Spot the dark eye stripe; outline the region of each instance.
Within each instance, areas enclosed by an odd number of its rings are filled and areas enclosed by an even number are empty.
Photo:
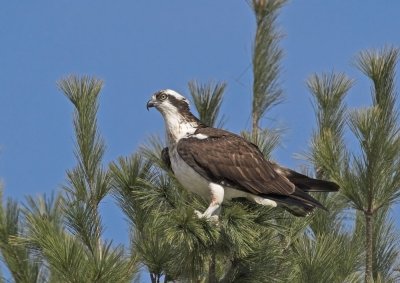
[[[168,99],[171,104],[175,106],[175,107],[181,111],[185,111],[189,112],[189,106],[187,102],[183,100],[180,100],[176,98],[173,96],[169,96]]]

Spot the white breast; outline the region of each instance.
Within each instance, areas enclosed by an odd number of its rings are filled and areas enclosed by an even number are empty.
[[[171,166],[175,176],[184,188],[192,192],[197,194],[206,199],[210,199],[209,181],[204,178],[200,175],[187,164],[179,155],[175,147],[170,147],[170,154]]]

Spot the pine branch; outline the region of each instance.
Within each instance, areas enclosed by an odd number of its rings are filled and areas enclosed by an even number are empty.
[[[162,169],[166,172],[170,171],[167,164],[165,164],[161,157],[162,151],[166,146],[164,141],[157,135],[154,135],[149,137],[145,143],[141,146],[139,151],[140,155],[144,156],[148,161],[152,163],[152,165]]]
[[[329,130],[333,133],[340,139],[343,139],[343,132],[346,121],[346,106],[343,101],[354,82],[341,73],[337,74],[333,73],[328,74],[324,73],[320,75],[315,74],[308,79],[307,85],[314,99],[314,108],[317,121],[317,128],[320,135],[324,130]]]
[[[222,127],[224,123],[224,116],[221,117],[218,122],[218,117],[221,105],[223,100],[223,96],[225,91],[226,85],[225,83],[216,83],[200,84],[195,81],[191,81],[188,85],[193,100],[196,108],[199,114],[199,119],[205,124],[211,127]]]
[[[362,72],[372,80],[373,84],[372,97],[374,106],[379,106],[389,116],[393,116],[393,118],[397,118],[397,112],[395,109],[396,92],[395,91],[395,83],[396,67],[399,54],[399,50],[392,47],[386,47],[381,50],[369,50],[361,52],[357,58],[356,65]]]
[[[355,234],[349,232],[345,224],[354,220],[349,217],[348,202],[340,193],[312,195],[329,210],[312,216],[309,228],[293,245],[296,267],[294,275],[294,282],[307,282],[317,280],[328,282],[358,282],[361,278],[360,270],[362,262],[363,244]],[[341,189],[348,186],[347,179],[349,164],[349,154],[344,139],[344,132],[348,117],[347,110],[344,100],[353,82],[343,74],[325,73],[319,75],[314,75],[309,78],[307,85],[314,99],[313,103],[317,124],[312,137],[312,142],[308,156],[315,169],[317,178],[334,180],[340,185]],[[331,266],[327,270],[326,266]]]
[[[25,283],[32,282],[44,282],[42,277],[44,268],[43,261],[39,258],[34,256],[26,246],[20,245],[15,245],[14,239],[22,235],[25,233],[23,217],[19,206],[15,201],[8,199],[5,206],[3,204],[2,189],[0,184],[1,193],[0,191],[0,243],[1,259],[8,269],[15,282],[21,282]],[[1,282],[5,282],[2,279]]]
[[[398,230],[395,226],[394,220],[390,217],[387,209],[382,209],[375,218],[375,234],[373,240],[374,251],[373,264],[373,278],[381,278],[382,282],[395,282],[396,277],[400,276],[400,272],[396,271],[396,267],[399,262],[398,259],[399,255],[400,243],[398,236]]]
[[[363,198],[353,197],[356,193],[351,190],[346,190],[345,192],[358,208],[369,213],[373,213],[382,206],[392,203],[400,196],[398,190],[400,183],[399,167],[400,163],[400,146],[398,118],[396,106],[396,99],[393,82],[398,51],[394,49],[383,49],[382,51],[368,52],[361,53],[359,64],[362,68],[370,77],[374,86],[373,90],[374,102],[372,107],[358,110],[352,112],[350,118],[350,128],[359,141],[362,155],[354,158],[354,171],[353,175],[357,176],[358,184],[363,192]]]
[[[252,134],[256,136],[260,127],[259,122],[266,112],[274,106],[282,101],[283,97],[283,92],[279,85],[280,63],[283,56],[283,52],[279,45],[279,41],[282,36],[276,27],[276,21],[279,11],[285,4],[286,0],[253,0],[252,5],[256,18],[256,22],[257,28],[254,42],[253,61],[253,77],[254,75],[253,90],[252,117]]]
[[[335,234],[326,233],[319,234],[317,238],[313,238],[305,234],[294,243],[293,247],[296,255],[295,260],[296,268],[293,282],[359,282],[361,276],[359,272],[361,259],[361,252],[360,245],[355,244],[349,235],[343,234]]]
[[[343,172],[348,166],[348,151],[345,144],[344,137],[344,130],[347,120],[347,108],[344,102],[346,95],[354,82],[348,78],[343,74],[324,73],[320,75],[313,75],[308,79],[307,84],[314,101],[313,105],[317,122],[317,129],[313,132],[311,147],[308,155],[309,159],[313,164],[316,171],[317,178],[326,179],[333,179],[343,187],[344,183],[342,179]],[[341,233],[342,219],[342,214],[343,210],[347,205],[341,194],[333,193],[335,194],[315,194],[314,196],[327,208],[329,212],[315,215],[311,223],[311,227],[314,233]]]
[[[157,282],[163,274],[169,278],[176,278],[179,270],[172,267],[171,261],[177,260],[176,256],[176,243],[172,244],[166,240],[166,230],[172,214],[179,214],[176,208],[184,206],[183,202],[185,198],[181,193],[181,188],[178,192],[168,175],[163,174],[160,170],[155,168],[156,163],[153,163],[153,158],[157,158],[154,152],[149,151],[149,156],[153,157],[147,160],[137,153],[128,158],[122,158],[110,165],[110,171],[113,177],[113,193],[123,211],[131,223],[133,234],[131,241],[132,245],[132,249],[140,261],[148,268],[152,282]]]
[[[344,140],[344,127],[347,121],[346,105],[344,103],[344,98],[351,87],[353,82],[343,74],[336,74],[332,73],[330,74],[314,75],[308,80],[307,85],[314,99],[314,104],[315,115],[317,119],[317,129],[313,134],[310,160],[314,163],[319,178],[333,177],[336,181],[340,183],[340,173],[347,162],[347,151]]]
[[[69,226],[73,232],[78,234],[94,255],[99,254],[97,249],[101,248],[100,238],[102,233],[102,228],[100,216],[98,210],[98,206],[100,202],[105,196],[110,188],[110,179],[108,175],[102,168],[101,162],[105,149],[104,143],[98,132],[97,125],[98,96],[102,86],[102,82],[94,78],[72,76],[59,81],[59,87],[69,99],[75,107],[74,116],[74,126],[76,138],[76,150],[75,154],[77,158],[78,164],[76,168],[67,172],[69,184],[66,188],[69,195],[68,199],[71,206],[67,211],[67,221]]]
[[[64,215],[66,224],[72,235],[68,235],[64,229],[54,230],[49,223],[34,222],[33,229],[37,225],[42,225],[42,229],[49,229],[48,233],[57,233],[69,248],[76,250],[82,258],[78,262],[85,268],[89,269],[87,278],[92,282],[126,282],[133,278],[137,270],[137,264],[135,256],[126,256],[122,246],[113,247],[111,242],[102,240],[103,227],[99,207],[101,200],[107,195],[111,188],[111,176],[109,172],[103,169],[102,160],[105,149],[105,144],[98,131],[97,123],[98,97],[103,83],[96,78],[71,76],[59,82],[59,87],[74,106],[74,127],[76,138],[76,147],[75,154],[78,163],[75,168],[67,172],[68,183],[65,187],[66,197]],[[54,245],[47,247],[47,257],[53,257],[61,246]],[[51,268],[60,269],[63,261],[54,261]],[[42,245],[46,244],[36,239]]]
[[[373,86],[372,91],[373,105],[368,108],[352,111],[350,117],[350,128],[359,142],[361,154],[354,156],[351,170],[346,171],[346,185],[342,191],[351,202],[354,207],[363,213],[365,220],[364,230],[366,259],[365,264],[365,282],[377,280],[379,271],[374,269],[375,248],[373,239],[376,235],[376,226],[377,216],[380,211],[389,207],[400,197],[399,189],[400,185],[400,145],[397,103],[394,82],[395,72],[398,56],[398,50],[393,48],[386,48],[376,51],[363,51],[357,59],[357,66],[371,79]]]

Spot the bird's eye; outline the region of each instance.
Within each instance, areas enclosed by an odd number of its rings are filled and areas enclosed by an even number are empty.
[[[167,97],[167,95],[163,93],[163,95],[162,93],[159,97],[160,100],[165,100]]]

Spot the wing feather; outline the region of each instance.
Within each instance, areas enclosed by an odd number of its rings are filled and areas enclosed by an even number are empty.
[[[162,149],[161,154],[161,160],[162,160],[164,165],[167,169],[172,171],[171,163],[169,154],[169,150],[168,147],[166,147]]]
[[[281,195],[290,195],[294,193],[296,187],[286,177],[282,176],[276,172],[269,161],[265,160],[262,154],[257,147],[239,136],[220,129],[210,128],[201,128],[194,133],[209,136],[204,139],[199,139],[195,137],[190,137],[182,139],[178,142],[177,147],[178,154],[186,163],[192,167],[202,176],[214,182],[224,182],[238,189],[259,195],[266,195],[270,194]]]

